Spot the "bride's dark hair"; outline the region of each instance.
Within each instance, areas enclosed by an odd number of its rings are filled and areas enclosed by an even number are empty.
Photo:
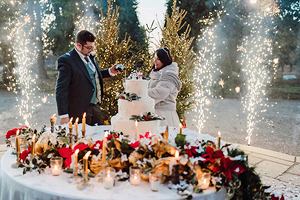
[[[163,64],[163,66],[159,69],[155,69],[155,66],[154,63],[151,69],[148,73],[150,73],[150,71],[155,70],[153,71],[158,71],[166,66],[171,64],[173,62],[171,53],[167,47],[164,47],[160,48],[156,50],[156,54],[158,58]]]

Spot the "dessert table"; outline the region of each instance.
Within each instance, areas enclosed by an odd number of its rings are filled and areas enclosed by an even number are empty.
[[[116,182],[116,185],[110,190],[105,189],[102,182],[98,182],[98,178],[91,178],[89,182],[90,186],[83,190],[78,190],[76,183],[69,183],[71,174],[61,172],[60,176],[53,176],[48,166],[45,171],[40,174],[36,171],[28,172],[23,176],[21,168],[16,169],[10,167],[16,160],[16,156],[12,154],[12,147],[3,156],[1,160],[0,169],[1,173],[0,178],[0,187],[1,191],[0,198],[2,200],[70,200],[87,199],[85,200],[94,199],[116,199],[120,200],[124,199],[157,199],[155,200],[164,199],[164,200],[185,199],[172,190],[171,190],[166,186],[162,186],[158,192],[153,192],[150,190],[149,183],[143,181],[137,186],[132,186],[129,181],[123,182]],[[198,200],[211,200],[215,199],[219,200],[226,199],[226,193],[225,188],[216,193],[213,188],[209,188],[201,194],[193,194],[193,199]]]

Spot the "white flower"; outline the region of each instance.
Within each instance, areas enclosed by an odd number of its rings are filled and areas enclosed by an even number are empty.
[[[121,155],[121,162],[124,162],[128,160],[127,155],[126,154],[122,154],[121,152],[122,157]]]

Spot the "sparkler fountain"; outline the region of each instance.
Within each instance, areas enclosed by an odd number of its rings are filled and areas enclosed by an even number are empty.
[[[265,88],[271,81],[273,77],[271,73],[276,73],[276,65],[271,58],[272,52],[272,46],[270,38],[270,34],[273,29],[272,14],[279,13],[274,1],[268,1],[253,6],[254,10],[248,15],[248,20],[245,24],[249,30],[249,34],[243,40],[243,50],[241,56],[241,60],[242,72],[244,73],[245,85],[245,95],[242,99],[242,103],[247,116],[247,134],[246,141],[249,146],[251,143],[251,136],[258,120],[257,118],[259,110],[267,105],[263,102],[267,100]]]

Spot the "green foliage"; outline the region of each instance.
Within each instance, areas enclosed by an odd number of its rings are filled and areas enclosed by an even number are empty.
[[[177,99],[176,110],[179,117],[183,124],[185,124],[184,118],[185,111],[192,109],[194,90],[195,92],[194,84],[191,77],[191,72],[195,65],[195,54],[191,45],[194,38],[189,36],[191,29],[189,24],[183,33],[179,34],[185,24],[183,21],[187,13],[186,11],[182,10],[180,12],[179,8],[176,8],[176,0],[175,0],[172,9],[172,14],[170,17],[167,13],[166,19],[166,23],[165,27],[160,27],[162,32],[162,40],[160,46],[164,46],[168,47],[173,57],[173,61],[177,63],[179,68],[179,77],[182,83],[182,87],[180,92],[178,94]]]
[[[116,63],[121,63],[125,66],[126,70],[120,75],[115,76],[105,80],[104,83],[104,93],[102,94],[103,98],[101,105],[103,119],[110,121],[111,116],[117,114],[117,101],[115,97],[117,93],[121,93],[123,89],[122,83],[124,80],[122,76],[130,74],[133,70],[133,66],[138,54],[133,51],[133,44],[131,44],[131,37],[124,36],[126,37],[123,40],[119,41],[120,25],[118,22],[119,14],[119,6],[114,9],[111,3],[108,6],[108,10],[106,16],[106,18],[102,12],[101,17],[101,26],[99,26],[97,32],[95,29],[96,39],[95,43],[96,45],[95,52],[96,50],[97,55],[96,55],[100,69],[106,69]]]
[[[177,134],[176,139],[175,137],[175,142],[178,147],[183,147],[186,143],[186,139],[185,141],[186,135],[182,134]]]

